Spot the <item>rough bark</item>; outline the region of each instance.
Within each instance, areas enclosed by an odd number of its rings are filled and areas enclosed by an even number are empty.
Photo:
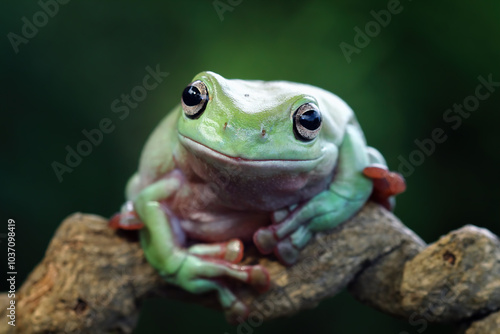
[[[462,323],[466,334],[495,333],[500,325],[500,313],[493,313],[500,308],[500,244],[498,238],[486,230],[470,226],[452,232],[427,247],[424,242],[389,212],[376,204],[368,203],[355,217],[331,231],[317,234],[312,242],[303,251],[297,264],[286,269],[273,258],[261,256],[249,246],[244,263],[260,263],[266,266],[271,274],[272,285],[270,291],[260,295],[243,285],[238,287],[239,296],[251,306],[250,317],[268,319],[289,315],[317,305],[321,300],[334,295],[346,287],[359,300],[386,313],[399,317],[422,317],[431,322],[449,322]],[[107,220],[98,216],[77,213],[67,218],[58,229],[41,263],[34,269],[17,293],[16,327],[11,327],[4,321],[0,322],[0,333],[130,333],[136,325],[141,299],[156,295],[192,301],[211,307],[218,307],[213,295],[193,296],[163,282],[146,260],[134,234],[114,231],[107,227]],[[0,305],[4,305],[8,300],[4,294],[0,299]],[[1,317],[6,318],[5,310]]]
[[[500,333],[500,312],[496,312],[487,316],[483,319],[474,322],[468,326],[463,326],[466,327],[464,334],[472,334],[495,333]]]

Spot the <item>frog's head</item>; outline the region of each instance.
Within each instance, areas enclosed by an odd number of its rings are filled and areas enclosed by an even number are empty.
[[[338,148],[341,143],[346,123],[353,117],[351,109],[337,96],[319,88],[308,85],[281,81],[254,81],[233,79],[229,80],[213,72],[202,72],[195,77],[182,93],[182,111],[178,123],[179,140],[191,157],[190,164],[197,175],[207,180],[213,178],[213,173],[225,172],[230,181],[227,187],[233,187],[251,196],[257,193],[281,197],[285,200],[293,194],[294,200],[310,197],[325,187],[331,179],[338,155]],[[234,195],[240,199],[242,194]],[[266,186],[266,191],[259,191]]]

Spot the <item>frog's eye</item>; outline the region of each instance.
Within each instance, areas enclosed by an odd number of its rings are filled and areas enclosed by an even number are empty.
[[[206,85],[202,81],[198,80],[188,85],[183,91],[181,100],[182,102],[182,107],[186,116],[192,119],[198,118],[202,114],[206,107],[207,103],[209,99],[208,92]]]
[[[317,106],[312,103],[305,103],[296,110],[293,115],[293,122],[294,132],[297,139],[304,141],[310,141],[314,139],[318,134],[321,128],[322,121],[320,112]]]

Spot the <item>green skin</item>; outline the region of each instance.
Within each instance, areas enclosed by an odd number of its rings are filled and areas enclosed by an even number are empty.
[[[341,99],[329,92],[309,85],[280,81],[271,82],[236,80],[229,80],[211,72],[201,72],[192,81],[200,80],[206,85],[209,99],[202,114],[194,119],[187,117],[182,104],[175,107],[158,126],[149,139],[142,154],[138,171],[129,181],[126,192],[128,201],[121,210],[124,217],[133,210],[145,226],[140,232],[140,239],[147,259],[168,282],[192,293],[216,292],[230,322],[247,315],[247,308],[220,278],[235,279],[252,285],[262,291],[269,287],[269,275],[261,265],[247,266],[238,265],[243,252],[243,242],[252,241],[263,254],[274,253],[285,264],[292,265],[315,232],[333,228],[355,214],[369,198],[373,188],[373,182],[362,174],[364,168],[374,163],[386,165],[380,153],[367,145],[353,112]],[[312,103],[320,109],[322,122],[318,135],[310,141],[300,140],[294,131],[293,113],[304,103]],[[132,223],[122,220],[123,225]]]

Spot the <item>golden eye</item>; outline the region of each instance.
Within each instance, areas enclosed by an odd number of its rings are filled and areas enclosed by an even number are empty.
[[[304,141],[310,141],[314,139],[318,134],[321,128],[322,121],[320,112],[318,108],[315,104],[311,103],[306,103],[302,105],[294,112],[293,119],[294,132],[297,139]]]
[[[201,115],[205,109],[209,99],[208,92],[206,85],[202,81],[198,80],[188,85],[183,91],[181,101],[183,110],[185,114],[188,118],[195,119]]]

